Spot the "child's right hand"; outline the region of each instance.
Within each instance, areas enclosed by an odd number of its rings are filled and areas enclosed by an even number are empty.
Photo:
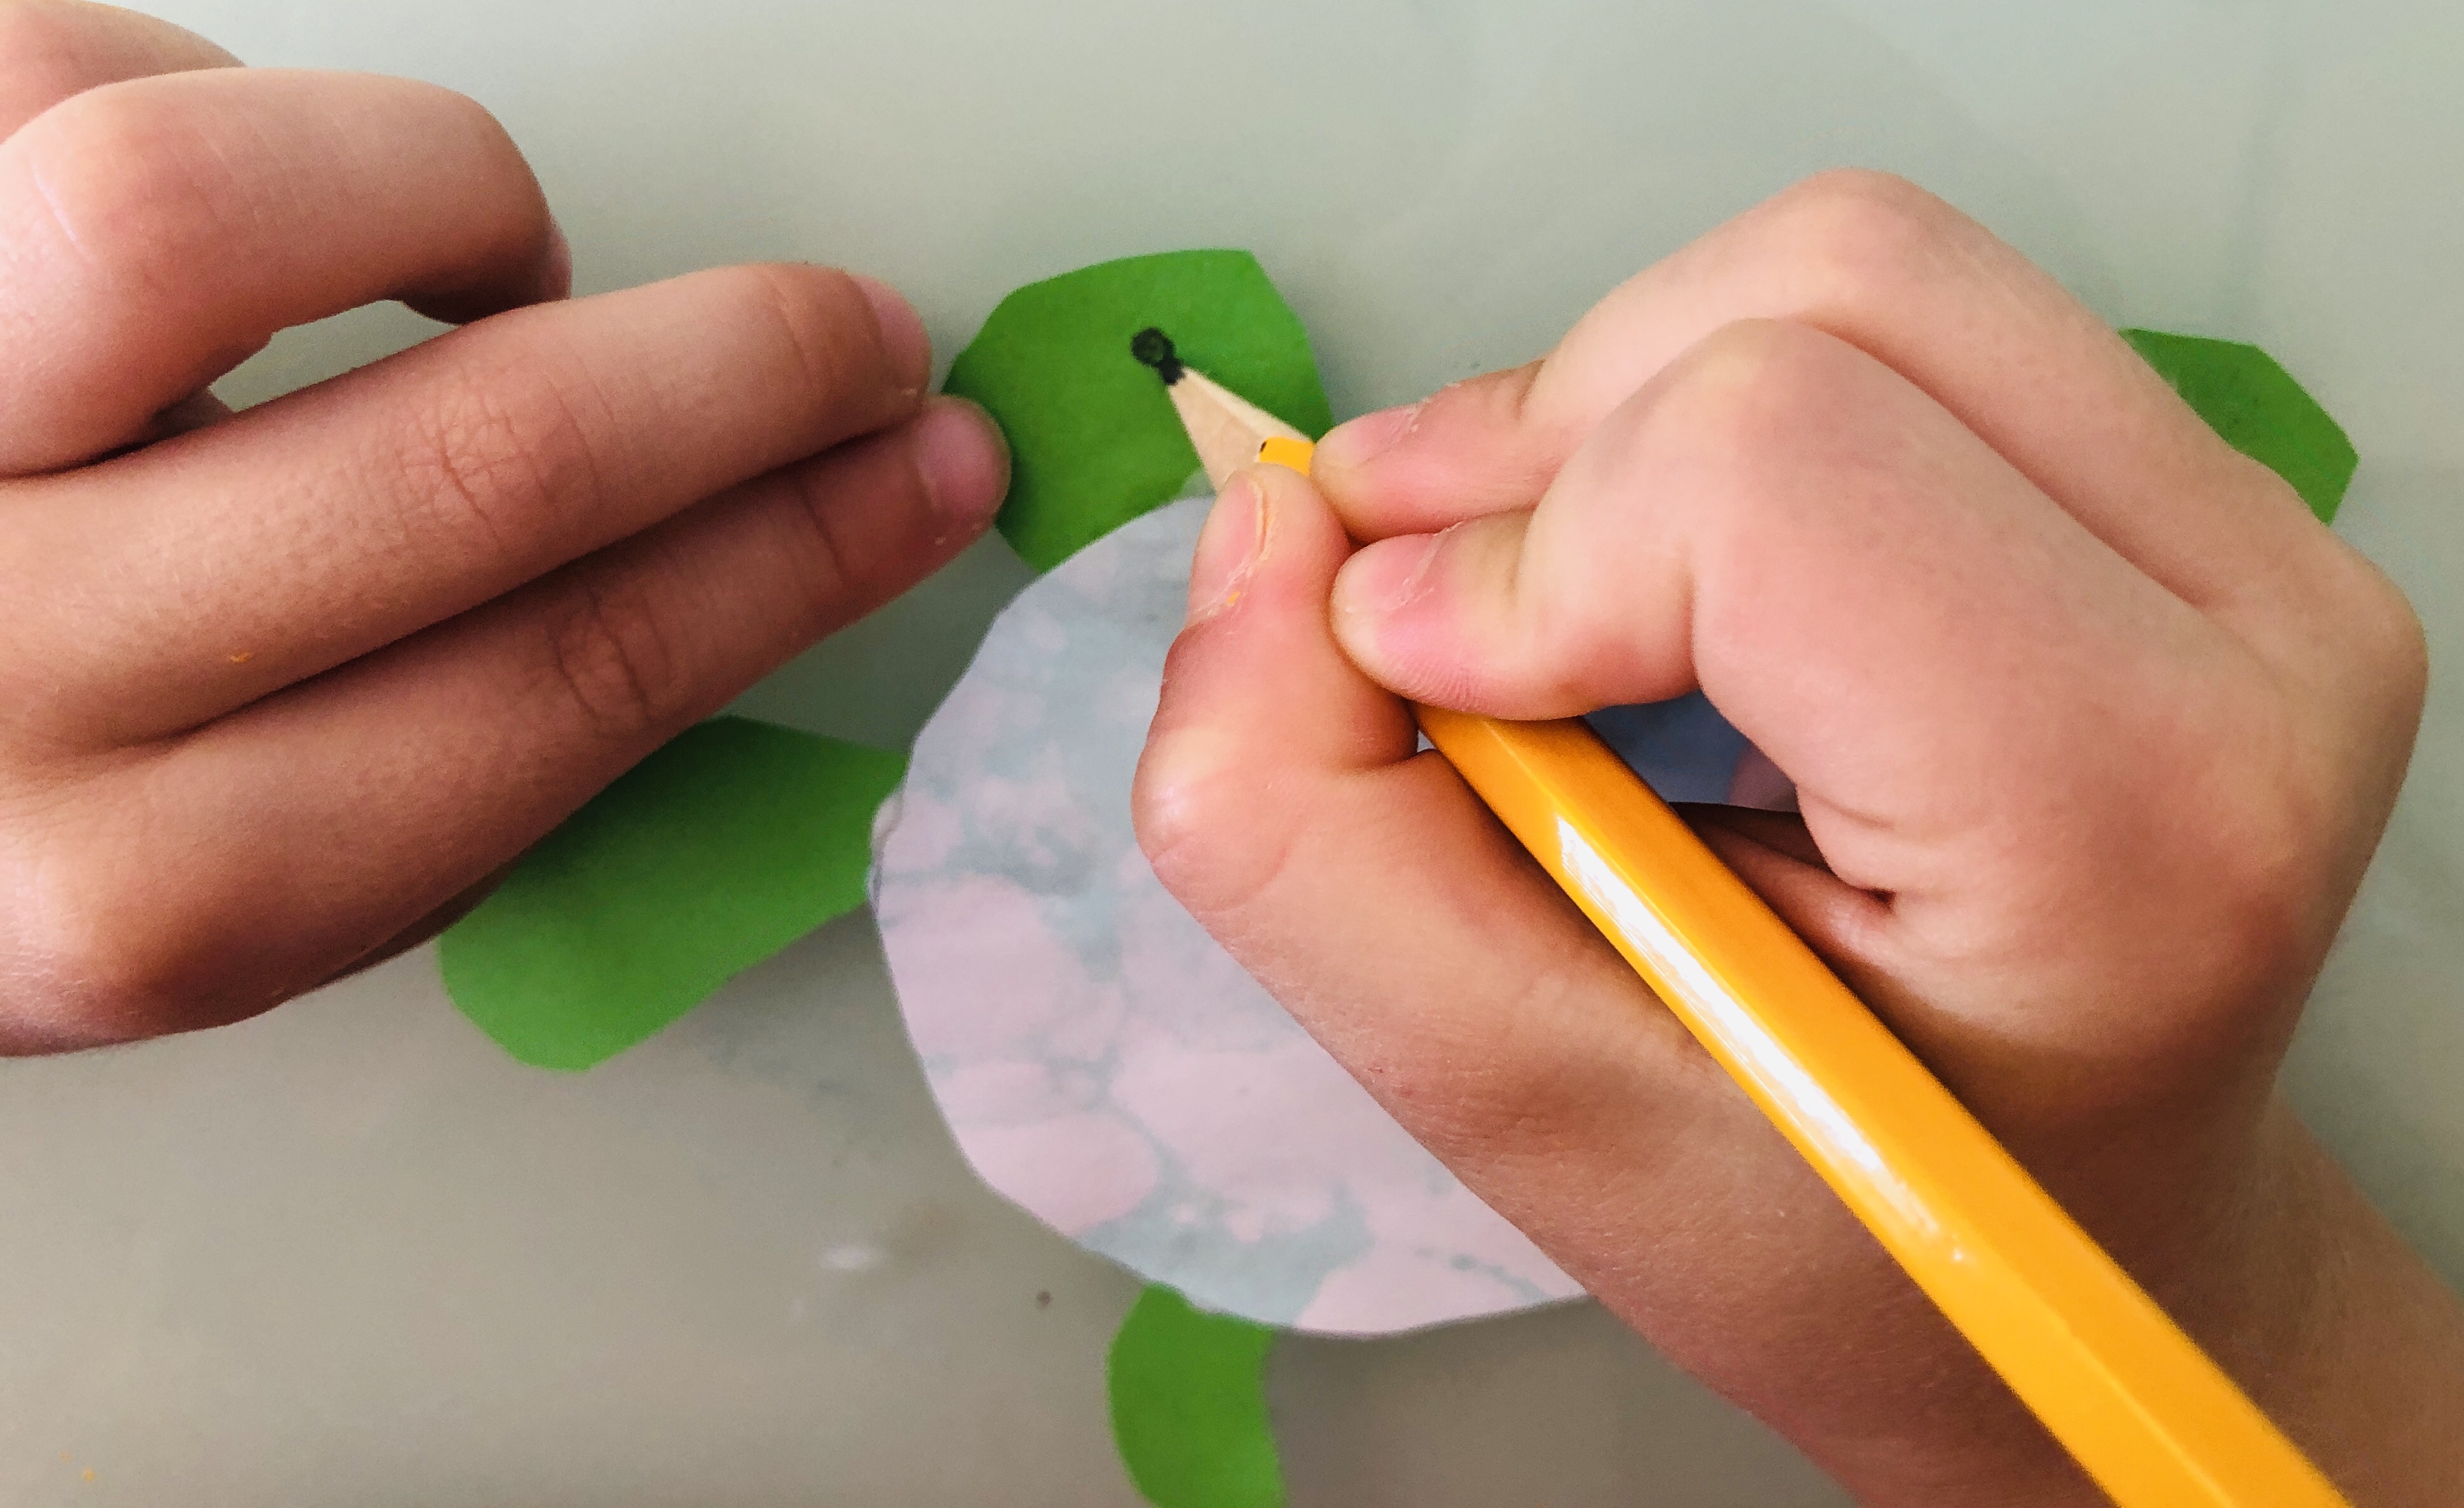
[[[811,266],[737,267],[568,303],[565,248],[520,154],[478,105],[435,87],[368,76],[248,71],[203,39],[130,12],[63,0],[0,0],[0,1053],[123,1038],[247,1016],[437,930],[533,841],[655,746],[823,634],[879,604],[957,553],[987,524],[1006,483],[1001,437],[970,404],[924,398],[931,357],[921,321],[885,286]],[[467,325],[385,361],[233,417],[205,388],[283,328],[386,297]]]
[[[1548,359],[1340,428],[1317,449],[1316,482],[1261,467],[1227,488],[1198,549],[1190,623],[1174,652],[1139,783],[1141,836],[1163,881],[1412,1131],[1614,1309],[1878,1503],[2093,1501],[2093,1493],[1863,1232],[1435,754],[1419,754],[1403,697],[1508,718],[1558,717],[1701,688],[1798,784],[1805,818],[1704,809],[1703,834],[2360,1501],[2464,1501],[2464,1340],[2452,1300],[2361,1203],[2272,1096],[2278,1060],[2401,784],[2424,688],[2422,639],[2403,599],[2267,470],[2229,448],[2111,331],[1981,228],[1895,180],[1843,173],[1804,185],[1643,273],[1593,310]]]

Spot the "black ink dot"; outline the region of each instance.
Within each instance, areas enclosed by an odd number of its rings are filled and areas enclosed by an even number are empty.
[[[1159,328],[1149,327],[1136,332],[1131,342],[1131,354],[1140,362],[1154,369],[1167,385],[1177,382],[1186,368],[1178,359],[1173,341]]]

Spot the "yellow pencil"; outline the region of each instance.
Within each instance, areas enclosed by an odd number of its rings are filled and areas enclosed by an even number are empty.
[[[1775,914],[1579,720],[1516,724],[1416,705],[1426,736],[2093,1478],[2123,1508],[2324,1508],[2346,1500]],[[1164,378],[1207,474],[1218,487],[1240,466],[1262,460],[1308,473],[1313,449],[1306,437],[1180,364],[1161,332],[1142,332],[1133,352]]]

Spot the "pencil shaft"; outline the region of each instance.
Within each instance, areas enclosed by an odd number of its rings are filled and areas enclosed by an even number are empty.
[[[1420,706],[1419,725],[1440,751],[2103,1489],[2126,1508],[2341,1504],[2334,1489],[1751,890],[1580,722],[1512,724]]]

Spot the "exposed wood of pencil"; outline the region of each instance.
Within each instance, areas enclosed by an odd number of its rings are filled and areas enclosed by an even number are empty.
[[[1184,368],[1167,388],[1211,485],[1220,489],[1234,471],[1255,461],[1262,441],[1276,436],[1306,441],[1302,432],[1231,392],[1196,370]]]

